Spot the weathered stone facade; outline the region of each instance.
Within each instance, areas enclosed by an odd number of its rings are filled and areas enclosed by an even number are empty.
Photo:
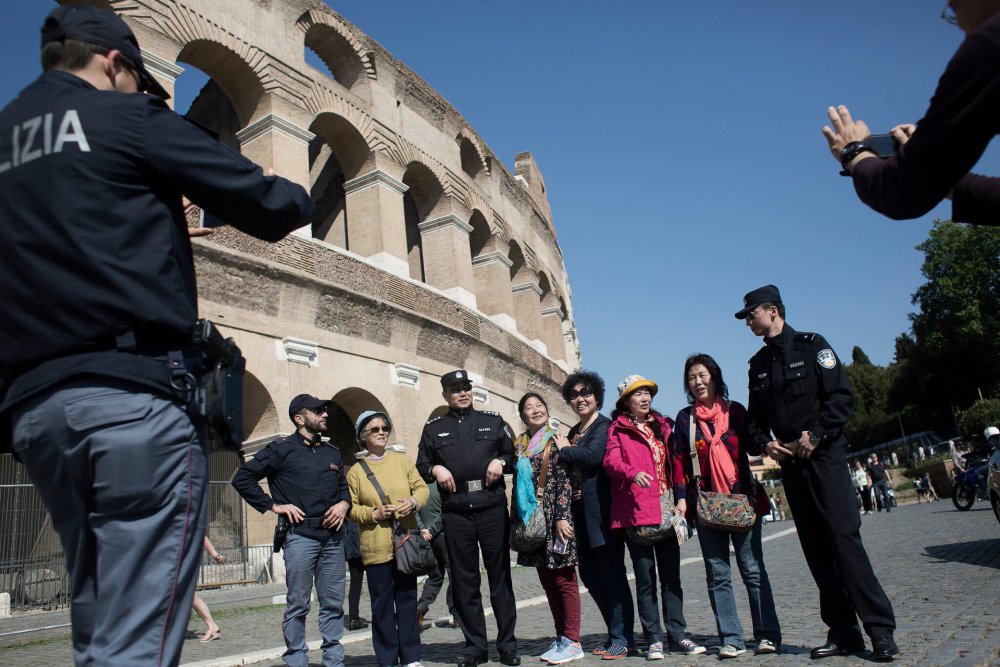
[[[380,408],[390,412],[397,429],[392,438],[414,454],[424,421],[443,405],[438,377],[459,366],[474,374],[477,408],[497,410],[517,429],[516,401],[529,388],[547,396],[554,414],[572,420],[558,396],[558,386],[579,360],[570,289],[541,173],[530,153],[518,153],[512,174],[454,108],[417,75],[378,44],[319,0],[90,0],[119,13],[135,30],[151,70],[170,93],[187,64],[210,76],[188,113],[254,162],[307,187],[321,212],[313,225],[272,246],[227,228],[195,242],[201,312],[237,339],[247,358],[247,454],[291,427],[285,409],[291,397],[303,391],[331,399],[330,436],[339,446],[352,447],[354,419],[362,410]],[[266,528],[250,526],[249,544],[267,542]],[[327,66],[329,73],[306,63],[310,49]]]

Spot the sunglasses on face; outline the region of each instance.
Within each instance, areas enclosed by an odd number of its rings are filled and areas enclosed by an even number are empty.
[[[390,426],[373,426],[368,429],[368,434],[377,434],[381,433],[390,434],[392,430]]]
[[[461,385],[451,385],[449,388],[449,392],[453,394],[458,394],[472,391],[472,384],[463,384]]]
[[[571,401],[576,399],[579,397],[588,398],[592,397],[594,393],[592,389],[588,387],[586,387],[578,391],[574,389],[568,392],[566,396],[566,401]]]

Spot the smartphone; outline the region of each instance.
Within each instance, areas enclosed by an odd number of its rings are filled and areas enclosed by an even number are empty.
[[[872,147],[878,157],[883,158],[892,157],[898,150],[900,145],[897,139],[891,134],[879,134],[877,135],[870,135],[867,141]]]
[[[567,551],[568,543],[561,538],[562,537],[557,535],[554,542],[553,548],[553,552],[559,554],[565,554]]]

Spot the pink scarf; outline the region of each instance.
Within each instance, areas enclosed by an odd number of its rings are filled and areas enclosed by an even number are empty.
[[[712,490],[719,493],[730,493],[737,480],[737,474],[735,465],[727,449],[721,440],[723,435],[729,430],[729,403],[722,398],[718,398],[710,409],[699,403],[695,403],[695,414],[701,429],[708,443],[708,467],[710,475]],[[709,429],[709,421],[715,429]]]

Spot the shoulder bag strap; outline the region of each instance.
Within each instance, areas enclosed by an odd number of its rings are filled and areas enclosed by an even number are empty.
[[[378,505],[380,508],[383,504],[383,499],[386,495],[379,483],[373,472],[364,459],[358,459],[358,463],[366,473],[367,477],[374,488],[376,492]]]
[[[689,434],[689,451],[692,462],[693,477],[695,482],[696,488],[698,488],[701,475],[700,465],[696,449],[696,431],[695,408],[693,404],[690,409]]]
[[[551,442],[546,444],[543,457],[538,485],[536,489],[536,499],[540,501],[543,496],[546,483],[548,469],[551,449]]]

